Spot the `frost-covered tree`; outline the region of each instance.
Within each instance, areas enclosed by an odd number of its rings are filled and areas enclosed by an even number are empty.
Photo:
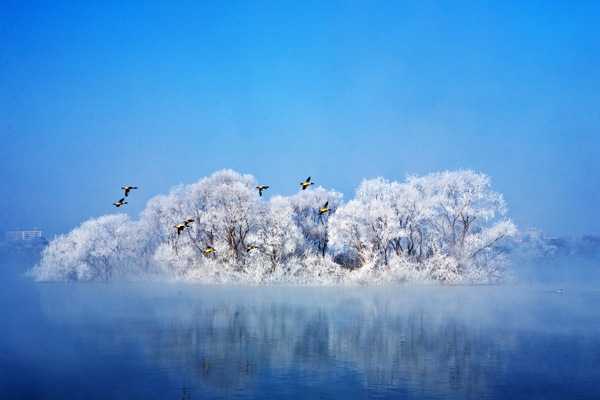
[[[470,272],[478,281],[487,272],[495,276],[501,275],[504,261],[495,246],[504,238],[515,234],[516,228],[510,220],[502,220],[489,225],[494,216],[506,213],[506,206],[501,195],[490,190],[490,178],[484,175],[462,170],[428,175],[421,178],[412,175],[404,184],[387,181],[381,178],[363,181],[354,199],[341,208],[331,220],[330,237],[332,243],[339,253],[348,250],[358,255],[362,265],[388,266],[392,255],[401,263],[412,262],[416,270],[429,270],[432,279],[455,282]]]
[[[431,249],[428,245],[430,237],[428,222],[434,213],[431,204],[431,199],[427,197],[422,188],[417,185],[410,183],[400,183],[394,182],[390,184],[392,194],[391,207],[399,221],[399,229],[396,237],[392,239],[392,248],[397,256],[401,256],[413,262],[420,263]]]
[[[294,211],[294,219],[300,228],[305,240],[305,246],[315,252],[324,256],[328,247],[329,240],[328,235],[328,226],[329,218],[335,213],[337,209],[342,203],[343,194],[332,190],[328,191],[320,186],[314,189],[299,192],[295,195],[291,196],[290,200]],[[324,209],[326,203],[329,211],[319,212]]]
[[[432,235],[433,246],[439,251],[455,260],[459,269],[483,263],[492,264],[496,257],[492,251],[495,245],[505,238],[516,234],[516,226],[508,219],[489,224],[498,215],[504,215],[507,210],[505,202],[502,195],[491,190],[491,181],[488,176],[467,170],[430,174],[422,178],[410,177],[408,183],[422,188],[429,199],[434,211],[429,219],[430,231]]]
[[[391,256],[410,257],[419,261],[423,253],[424,234],[426,227],[423,221],[427,213],[424,209],[425,200],[422,195],[411,186],[388,181],[381,178],[363,181],[357,190],[356,197],[345,206],[338,210],[337,215],[331,219],[330,237],[338,250],[350,249],[357,254],[363,264],[380,263],[388,265]]]
[[[256,183],[255,179],[249,175],[240,175],[230,170],[214,173],[207,184],[211,186],[211,201],[207,216],[218,245],[224,242],[227,257],[234,262],[238,269],[242,269],[245,257],[248,235],[258,227],[260,219],[259,197],[255,189]]]
[[[303,243],[303,237],[300,229],[294,220],[294,211],[289,199],[281,196],[274,196],[268,203],[261,214],[260,227],[250,234],[248,244],[254,248],[246,252],[248,255],[260,259],[264,256],[270,264],[271,272],[275,272],[276,268],[291,256]]]
[[[256,191],[256,180],[250,175],[242,175],[230,170],[222,170],[191,185],[177,185],[169,194],[152,197],[137,222],[123,214],[109,215],[87,221],[69,233],[53,239],[44,252],[40,262],[30,273],[39,280],[106,280],[122,277],[156,276],[161,273],[165,279],[204,283],[267,283],[328,284],[345,282],[382,284],[403,281],[461,283],[495,283],[507,276],[506,264],[500,242],[517,231],[511,220],[495,218],[507,211],[502,195],[492,191],[489,177],[468,170],[430,174],[423,177],[409,176],[405,183],[393,182],[380,178],[363,181],[357,190],[355,198],[344,205],[341,193],[319,187],[303,191],[289,197],[275,196],[267,203]]]
[[[162,244],[161,254],[163,258],[181,260],[183,256],[188,264],[193,259],[200,257],[211,257],[238,269],[243,269],[248,234],[257,227],[260,219],[259,198],[254,188],[257,184],[251,175],[242,175],[230,170],[222,170],[193,184],[174,188],[168,196],[158,196],[150,200],[142,216],[158,243]],[[174,227],[183,223],[187,220],[193,220],[180,232]],[[208,246],[216,250],[211,253],[204,253]]]
[[[43,252],[41,262],[34,268],[33,273],[37,280],[49,281],[108,280],[115,277],[141,272],[128,270],[132,268],[139,268],[142,251],[145,247],[145,240],[140,240],[137,224],[131,221],[127,215],[122,214],[104,216],[86,221],[80,226],[69,233],[55,238]]]

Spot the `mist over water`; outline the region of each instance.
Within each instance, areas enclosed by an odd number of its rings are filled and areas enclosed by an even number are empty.
[[[559,293],[555,284],[520,284],[499,286],[289,287],[210,286],[121,283],[34,283],[18,276],[5,276],[1,283],[1,316],[4,328],[0,334],[0,398],[150,398],[165,399],[234,398],[486,398],[568,398],[589,396],[600,391],[600,367],[596,357],[600,352],[600,292],[592,285],[572,286]],[[13,264],[9,270],[21,270]]]
[[[599,286],[600,278],[600,258],[596,257],[586,257],[574,255],[569,257],[564,256],[546,259],[525,260],[517,258],[512,261],[511,268],[515,278],[514,281],[523,284],[549,284],[565,289],[568,287],[579,288],[589,287],[593,290]]]

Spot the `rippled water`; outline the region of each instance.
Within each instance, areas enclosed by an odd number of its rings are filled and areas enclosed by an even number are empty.
[[[275,398],[279,399],[422,398],[595,398],[600,392],[600,291],[578,286],[557,294],[555,287],[528,285],[473,287],[229,287],[141,284],[36,284],[24,278],[2,281],[0,317],[3,327],[0,337],[0,398],[133,399]]]

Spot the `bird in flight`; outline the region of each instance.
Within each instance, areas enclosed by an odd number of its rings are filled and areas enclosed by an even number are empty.
[[[267,189],[270,187],[268,186],[262,186],[262,185],[255,188],[259,190],[259,195],[262,196],[262,191]]]
[[[124,204],[129,204],[126,202],[124,202],[124,198],[123,198],[118,201],[118,202],[112,204],[115,205],[117,207],[119,207]]]
[[[126,186],[127,187],[123,187],[121,188],[125,190],[125,197],[127,197],[130,191],[130,190],[134,189],[138,189],[138,187]]]
[[[177,231],[178,237],[184,229],[185,229],[186,225],[175,225],[174,228],[177,228]]]
[[[331,211],[328,207],[328,200],[323,207],[319,211],[319,215],[320,217],[323,213]]]
[[[214,252],[214,249],[210,246],[208,246],[204,252],[205,253],[209,253]]]
[[[302,190],[305,190],[307,186],[313,185],[315,183],[310,183],[310,181],[311,177],[308,177],[305,182],[300,183],[301,187],[302,185]]]
[[[196,221],[192,219],[187,219],[189,220],[185,220],[184,223],[185,227],[188,227],[189,225],[189,223]]]
[[[248,252],[254,249],[255,249],[255,247],[250,245],[251,246],[246,246],[246,251]]]

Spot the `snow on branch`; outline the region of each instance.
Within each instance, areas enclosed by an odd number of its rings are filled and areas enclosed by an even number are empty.
[[[449,171],[422,176],[408,176],[405,183],[387,181],[382,178],[364,180],[356,191],[356,197],[344,204],[341,193],[319,187],[311,187],[289,197],[275,195],[267,201],[259,193],[254,177],[223,169],[190,185],[178,185],[169,194],[153,197],[136,222],[123,214],[107,215],[87,221],[67,234],[54,238],[43,252],[42,259],[29,273],[38,281],[66,281],[132,279],[148,279],[208,284],[385,284],[406,282],[433,283],[499,283],[511,275],[500,245],[504,239],[516,234],[516,226],[509,219],[493,220],[508,211],[501,194],[492,191],[490,177],[469,170]]]

